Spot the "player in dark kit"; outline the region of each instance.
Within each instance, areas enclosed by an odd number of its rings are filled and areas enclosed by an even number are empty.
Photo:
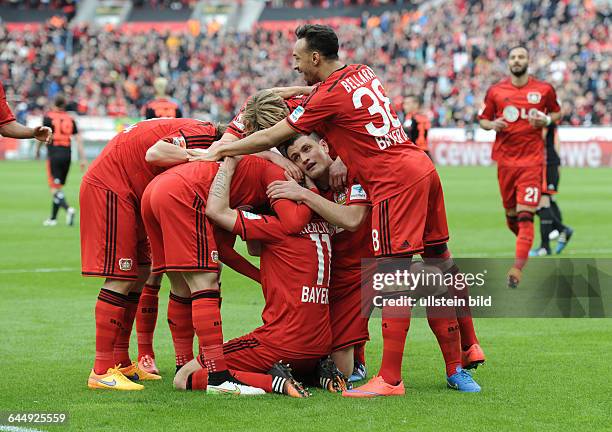
[[[540,247],[531,251],[529,256],[542,256],[551,255],[550,241],[552,232],[555,231],[558,233],[558,241],[555,253],[560,254],[566,246],[573,234],[573,229],[563,224],[561,213],[555,198],[558,192],[559,178],[559,168],[561,163],[558,151],[559,142],[558,129],[556,125],[552,124],[542,130],[546,147],[546,161],[542,195],[537,213],[540,218],[540,232],[541,240]]]
[[[428,143],[428,132],[431,127],[431,123],[428,117],[424,114],[420,112],[421,106],[421,101],[419,96],[415,95],[407,95],[403,101],[403,106],[402,106],[404,115],[403,126],[410,140],[420,148],[424,150],[427,155],[431,158]]]
[[[55,226],[57,222],[57,215],[60,208],[66,210],[66,224],[72,226],[74,222],[75,212],[74,208],[68,205],[63,190],[71,164],[71,149],[72,137],[75,136],[78,150],[81,170],[86,171],[87,163],[82,138],[79,132],[75,121],[72,116],[65,111],[66,103],[64,96],[60,95],[55,98],[54,107],[43,117],[43,125],[49,127],[53,132],[53,137],[47,144],[47,164],[48,182],[52,197],[51,217],[42,223],[46,226]],[[38,143],[36,151],[36,158],[39,158],[42,143]]]
[[[297,40],[293,52],[295,69],[302,74],[308,85],[315,85],[309,96],[287,118],[273,127],[232,143],[215,142],[202,158],[206,160],[217,160],[223,157],[262,151],[286,141],[295,135],[315,132],[326,140],[366,190],[372,202],[372,244],[375,256],[381,258],[400,257],[407,261],[415,254],[424,254],[429,258],[438,258],[448,263],[447,271],[455,268],[446,244],[449,238],[440,179],[431,161],[426,154],[408,139],[379,79],[371,68],[361,64],[345,65],[338,60],[339,45],[337,36],[331,27],[319,25],[303,25],[296,30]],[[348,397],[367,397],[403,395],[405,391],[401,377],[401,365],[406,337],[410,321],[410,307],[394,308],[393,318],[383,311],[383,359],[379,374],[362,387],[342,393]],[[470,314],[462,314],[460,322],[448,315],[436,323],[434,331],[447,361],[446,377],[449,387],[463,391],[479,391],[480,388],[461,366],[461,344],[466,351],[477,343]],[[461,325],[461,332],[456,331]]]
[[[34,138],[41,142],[47,142],[51,137],[52,132],[50,128],[46,126],[38,126],[34,128],[27,127],[17,122],[10,108],[7,103],[4,88],[0,83],[0,136],[22,139]]]
[[[498,179],[508,227],[516,237],[515,260],[513,267],[508,271],[508,286],[515,289],[520,282],[523,268],[526,264],[534,236],[533,217],[540,201],[542,189],[545,152],[541,129],[560,120],[561,115],[555,92],[552,85],[529,76],[528,69],[529,55],[526,47],[518,46],[511,49],[508,54],[508,63],[511,76],[491,86],[487,92],[482,110],[479,114],[480,124],[483,129],[497,131],[492,157],[498,163]]]

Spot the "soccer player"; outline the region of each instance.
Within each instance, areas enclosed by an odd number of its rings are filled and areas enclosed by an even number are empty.
[[[95,160],[83,178],[80,190],[82,275],[105,278],[95,308],[96,334],[96,352],[94,366],[89,376],[88,387],[93,388],[123,390],[140,390],[144,387],[127,379],[161,379],[158,375],[147,373],[129,359],[129,339],[138,304],[139,293],[150,272],[149,246],[140,214],[140,203],[144,190],[149,182],[165,169],[147,163],[145,157],[148,149],[159,142],[157,158],[164,161],[165,167],[186,162],[194,149],[205,148],[222,136],[224,129],[213,124],[192,119],[153,119],[136,123],[114,137]]]
[[[46,142],[51,138],[52,132],[50,128],[46,126],[38,126],[34,128],[27,127],[17,122],[6,100],[6,96],[4,88],[0,82],[0,136],[22,139],[34,138],[41,142]]]
[[[273,90],[262,90],[248,98],[241,110],[223,134],[223,139],[237,139],[245,136],[255,131],[270,127],[287,116],[289,112],[289,106],[293,106],[302,98],[292,97],[292,102],[285,101]],[[155,356],[153,348],[153,339],[158,310],[158,296],[162,273],[152,273],[145,284],[140,299],[136,320],[138,340],[138,352],[139,366],[144,370],[151,373],[159,373],[155,360]],[[287,171],[295,178],[300,178],[301,172],[296,166],[279,154],[271,151],[265,151],[257,154],[262,158],[270,161]],[[166,142],[161,142],[147,151],[147,160],[153,164],[161,163],[164,167],[164,149],[169,147]],[[170,302],[173,313],[181,307],[175,302]],[[184,362],[185,355],[181,355],[181,362]],[[172,298],[178,296],[175,291]],[[186,297],[190,298],[189,290]],[[185,335],[190,331],[186,328]],[[185,314],[178,313],[178,317]],[[187,305],[183,308],[187,311]]]
[[[555,198],[558,192],[560,159],[558,152],[559,141],[558,132],[558,127],[552,123],[549,127],[543,128],[543,132],[546,149],[546,166],[542,194],[538,208],[537,213],[540,218],[540,234],[541,240],[540,247],[531,251],[529,256],[542,256],[551,255],[550,241],[551,233],[556,230],[559,234],[558,243],[555,252],[559,255],[566,246],[573,234],[573,229],[563,224],[561,213]]]
[[[403,98],[403,111],[404,115],[403,126],[410,140],[423,150],[431,159],[428,143],[428,132],[431,127],[431,123],[428,117],[421,112],[421,99],[419,96],[411,94]]]
[[[423,151],[409,141],[379,79],[371,68],[362,64],[345,65],[338,60],[339,45],[337,36],[330,27],[321,25],[303,25],[296,30],[297,40],[293,52],[295,69],[302,74],[308,86],[317,84],[307,99],[285,120],[268,129],[232,143],[217,142],[210,147],[207,153],[197,157],[206,160],[216,160],[223,157],[256,152],[270,148],[283,142],[298,134],[316,133],[330,143],[351,172],[355,174],[368,193],[373,204],[372,215],[372,244],[376,257],[408,257],[422,252],[429,258],[438,258],[450,261],[450,253],[447,248],[448,234],[441,184],[432,162]],[[405,340],[410,321],[410,308],[400,311],[394,308],[393,317],[383,311],[383,358],[380,373],[362,387],[342,394],[351,397],[370,397],[390,395],[403,395],[405,391],[401,377],[401,366]],[[479,387],[461,366],[461,349],[456,319],[448,317],[437,321],[435,333],[445,353],[448,386],[464,391],[479,391]],[[461,314],[461,343],[465,348],[478,344],[470,315]]]
[[[371,204],[366,193],[353,176],[349,176],[350,180],[345,190],[339,193],[332,191],[329,179],[329,168],[333,163],[327,143],[323,140],[318,141],[308,136],[300,136],[294,142],[279,147],[280,151],[301,169],[305,176],[313,180],[321,195],[297,184],[294,180],[272,182],[268,188],[269,199],[290,199],[304,203],[325,220],[338,228],[332,239],[332,254],[329,304],[332,334],[332,350],[331,357],[342,374],[347,377],[351,376],[355,368],[359,369],[360,364],[355,357],[353,349],[369,340],[368,319],[361,314],[361,259],[374,257],[370,239],[371,232],[370,215]]]
[[[223,339],[219,301],[220,291],[218,283],[219,262],[219,250],[213,228],[204,213],[210,187],[219,167],[215,162],[194,162],[175,167],[158,176],[148,185],[142,198],[142,215],[150,241],[153,260],[152,273],[167,273],[172,284],[186,282],[191,294],[193,324],[200,343],[200,351],[204,358],[210,375],[208,379],[209,390],[243,392],[239,382],[234,382],[227,369],[222,350]],[[260,157],[248,156],[239,165],[232,185],[231,204],[233,208],[246,205],[257,208],[267,204],[266,187],[275,180],[286,178],[283,169]],[[276,200],[270,203],[287,233],[298,233],[312,215],[307,207],[288,200]],[[189,346],[189,352],[176,352],[177,360],[190,356],[192,350]]]
[[[508,273],[508,287],[515,288],[519,285],[534,237],[533,217],[539,203],[542,189],[544,158],[544,144],[542,136],[542,128],[559,121],[561,115],[555,92],[552,86],[546,82],[535,79],[528,74],[529,56],[528,50],[523,46],[517,46],[509,49],[508,56],[509,77],[491,86],[486,93],[483,108],[479,114],[480,126],[486,130],[495,130],[496,134],[492,155],[498,166],[498,180],[508,227],[516,237],[515,261]]]
[[[47,144],[47,162],[48,182],[52,197],[51,217],[42,223],[46,226],[55,226],[57,222],[57,215],[60,208],[66,210],[66,224],[72,227],[74,223],[75,209],[67,204],[63,190],[71,164],[71,148],[72,136],[76,137],[77,148],[79,155],[81,171],[85,171],[87,167],[87,162],[82,139],[75,122],[71,115],[66,112],[66,101],[63,95],[58,95],[54,102],[54,108],[43,117],[43,125],[50,128],[53,133],[53,137]],[[38,142],[36,150],[36,158],[39,158],[42,143]]]
[[[210,189],[206,206],[206,215],[219,227],[239,235],[244,241],[261,241],[261,276],[265,305],[262,315],[263,325],[247,334],[223,344],[225,360],[232,373],[241,381],[269,392],[285,393],[295,397],[303,397],[307,395],[287,373],[279,373],[277,363],[282,360],[290,365],[297,376],[308,376],[314,374],[321,357],[329,353],[331,346],[331,332],[329,318],[329,289],[331,248],[330,239],[335,229],[325,221],[314,219],[293,235],[288,232],[279,218],[231,209],[235,185],[232,177],[249,158],[242,159],[237,167],[234,158],[226,158],[218,172]],[[200,360],[200,367],[193,362],[179,371],[175,379],[175,386],[182,389],[205,389],[207,376],[207,365]],[[309,207],[303,206],[311,217]]]
[[[155,92],[155,99],[147,103],[143,108],[146,119],[159,118],[163,117],[168,118],[179,118],[183,117],[180,107],[177,101],[167,95],[167,88],[168,82],[166,78],[158,77],[154,80],[153,85]]]
[[[159,370],[156,364],[153,346],[154,332],[157,322],[159,295],[163,274],[151,274],[145,283],[141,293],[136,316],[136,329],[138,344],[138,362],[141,369],[153,374],[159,374]],[[166,78],[162,77],[158,77],[154,80],[153,85],[156,95],[155,99],[147,103],[143,108],[146,119],[166,117],[164,118],[179,118],[183,117],[179,103],[167,95],[167,88],[168,82]]]

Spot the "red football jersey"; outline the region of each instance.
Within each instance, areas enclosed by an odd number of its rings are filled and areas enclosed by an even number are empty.
[[[0,126],[4,125],[16,120],[10,108],[7,103],[4,88],[0,82]]]
[[[283,169],[276,165],[262,158],[255,156],[244,156],[239,163],[233,176],[230,188],[230,207],[234,208],[246,205],[257,207],[265,205],[268,201],[266,190],[268,185],[276,180],[286,180]],[[179,176],[197,192],[203,199],[207,199],[210,187],[221,163],[201,161],[178,165],[167,170],[167,175],[174,174]]]
[[[497,131],[492,153],[492,157],[499,165],[522,166],[529,166],[540,165],[544,163],[544,143],[541,129],[532,127],[528,121],[529,114],[533,109],[546,113],[558,112],[560,109],[554,88],[548,83],[529,77],[527,84],[522,87],[515,87],[509,77],[493,85],[488,89],[479,118],[492,121],[501,118],[509,125],[500,132]]]
[[[307,134],[315,132],[326,139],[351,171],[355,173],[375,204],[396,194],[411,186],[435,169],[433,164],[426,154],[409,140],[378,78],[369,66],[357,64],[344,66],[333,73],[324,81],[316,85],[311,94],[287,119],[290,126],[300,133]]]
[[[165,169],[147,163],[145,157],[147,150],[159,140],[164,140],[185,148],[208,148],[215,139],[216,129],[212,123],[191,119],[152,119],[139,122],[127,128],[112,139],[106,146],[102,152],[94,161],[83,178],[84,181],[112,190],[121,196],[140,199],[148,183]]]
[[[245,127],[242,121],[242,114],[246,107],[247,103],[249,99],[247,99],[240,109],[238,113],[234,118],[229,124],[226,131],[230,133],[240,139],[245,138]],[[290,112],[294,110],[297,107],[304,101],[306,97],[302,95],[298,95],[284,100]]]
[[[352,232],[337,228],[332,240],[332,259],[331,266],[333,275],[346,272],[361,272],[361,258],[370,258],[374,256],[372,247],[371,230],[371,217],[366,217],[365,221],[357,231]],[[325,198],[338,204],[350,206],[353,205],[372,206],[365,190],[354,178],[342,193],[338,193],[331,190],[321,193]]]
[[[320,219],[309,222],[298,235],[288,235],[283,231],[281,223],[276,217],[253,214],[245,211],[240,211],[232,232],[241,236],[243,240],[260,240],[262,244],[260,267],[265,306],[262,315],[263,325],[254,330],[254,335],[265,343],[273,345],[278,351],[287,356],[306,355],[312,356],[325,355],[330,352],[332,339],[329,312],[329,281],[330,275],[331,237],[335,228]]]

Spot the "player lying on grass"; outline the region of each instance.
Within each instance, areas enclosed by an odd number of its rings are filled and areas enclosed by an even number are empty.
[[[297,376],[306,377],[315,375],[321,357],[328,356],[331,346],[331,331],[329,319],[329,287],[331,247],[330,238],[334,231],[333,227],[323,220],[316,218],[306,224],[299,233],[289,234],[278,217],[262,215],[231,209],[231,201],[234,185],[232,177],[248,159],[244,159],[236,166],[237,161],[232,158],[226,158],[216,176],[207,199],[206,214],[217,226],[238,235],[245,241],[261,241],[261,278],[265,304],[262,316],[263,325],[248,334],[225,343],[223,349],[226,363],[235,377],[242,382],[269,392],[283,393],[296,397],[304,397],[308,395],[292,377],[288,370],[278,364],[281,360],[289,364]],[[175,378],[175,388],[201,390],[206,388],[208,375],[206,360],[199,356],[179,370]]]
[[[217,160],[223,157],[258,152],[278,145],[297,135],[315,132],[328,140],[351,172],[355,173],[372,200],[372,239],[375,256],[383,261],[392,258],[409,259],[412,255],[423,253],[434,259],[451,259],[446,244],[449,238],[441,182],[433,164],[426,154],[408,139],[379,79],[371,68],[362,64],[347,65],[339,61],[339,40],[331,26],[307,24],[296,29],[297,39],[293,51],[295,69],[302,74],[307,84],[315,86],[308,98],[285,119],[272,127],[235,142],[216,142],[202,158],[206,160]],[[401,376],[401,367],[406,337],[410,323],[410,307],[399,310],[395,306],[392,312],[383,310],[383,356],[380,372],[365,385],[346,395],[353,397],[367,397],[401,395],[405,393]],[[436,335],[444,340],[445,355],[456,368],[446,370],[449,387],[475,388],[472,378],[461,367],[461,344],[466,351],[477,343],[470,314],[458,311],[459,323],[448,314],[446,319],[441,318],[436,325]],[[456,331],[457,325],[461,328],[461,335]]]
[[[290,105],[280,97],[277,93],[270,90],[262,90],[249,98],[242,108],[240,112],[222,135],[223,139],[237,139],[238,135],[247,136],[255,131],[270,127],[284,118],[288,114]],[[152,274],[147,281],[142,292],[136,317],[136,322],[138,341],[138,351],[139,367],[151,373],[160,373],[155,363],[155,356],[153,348],[153,338],[157,319],[159,291],[162,274]],[[185,158],[191,153],[161,140],[147,151],[146,158],[149,163],[163,167],[174,164],[175,158]],[[277,153],[270,151],[258,152],[259,156],[280,166],[297,179],[301,178],[301,171],[285,158]],[[298,97],[292,100],[300,100]]]
[[[340,347],[348,341],[367,335],[367,319],[363,318],[361,294],[361,258],[368,258],[373,256],[369,240],[370,228],[369,223],[364,223],[370,211],[367,195],[360,185],[355,182],[342,194],[315,195],[292,180],[274,182],[268,189],[269,198],[287,198],[303,202],[329,222],[343,229],[357,232],[351,233],[345,232],[333,237],[333,250],[340,255],[333,255],[332,264],[332,279],[330,299],[330,313],[335,347]],[[324,191],[329,189],[327,168],[331,165],[332,160],[328,153],[328,145],[324,140],[319,141],[307,136],[301,136],[295,142],[281,146],[281,152],[302,169],[307,177],[313,178],[320,190]],[[428,314],[430,327],[438,339],[446,362],[447,371],[454,371],[457,366],[457,358],[449,355],[451,341],[441,330],[443,319],[449,314],[454,315],[454,310],[438,311],[431,307]],[[480,348],[476,345],[473,349],[472,359],[465,358],[464,367],[472,367],[484,361],[484,357],[476,358],[476,354],[481,355]],[[453,265],[452,260],[434,260],[433,264],[439,266],[441,271],[449,271]],[[338,357],[336,362],[342,372],[345,351],[335,352]],[[429,254],[423,254],[424,259],[431,262]]]

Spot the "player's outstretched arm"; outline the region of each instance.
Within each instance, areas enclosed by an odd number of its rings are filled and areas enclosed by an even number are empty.
[[[316,213],[332,224],[349,231],[356,231],[364,221],[368,215],[369,206],[359,205],[340,205],[326,199],[312,190],[303,187],[292,180],[286,181],[278,181],[272,182],[268,187],[267,192],[269,199],[288,199],[296,201],[301,201]]]
[[[228,231],[232,231],[238,216],[238,212],[230,208],[229,201],[230,187],[233,174],[237,165],[237,159],[228,157],[222,163],[214,179],[210,189],[206,207],[206,216],[218,226]]]
[[[34,138],[41,142],[48,142],[52,134],[51,128],[44,126],[39,126],[32,128],[27,127],[15,121],[0,126],[0,133],[2,136],[20,139]]]
[[[274,92],[284,99],[288,99],[295,96],[304,95],[309,95],[314,87],[312,86],[291,86],[287,87],[277,87],[269,89],[269,90]]]
[[[289,125],[286,119],[269,128],[259,131],[242,139],[230,143],[226,143],[219,141],[215,142],[208,150],[205,160],[218,160],[227,156],[234,156],[247,154],[251,154],[267,150],[297,135],[297,134]]]

